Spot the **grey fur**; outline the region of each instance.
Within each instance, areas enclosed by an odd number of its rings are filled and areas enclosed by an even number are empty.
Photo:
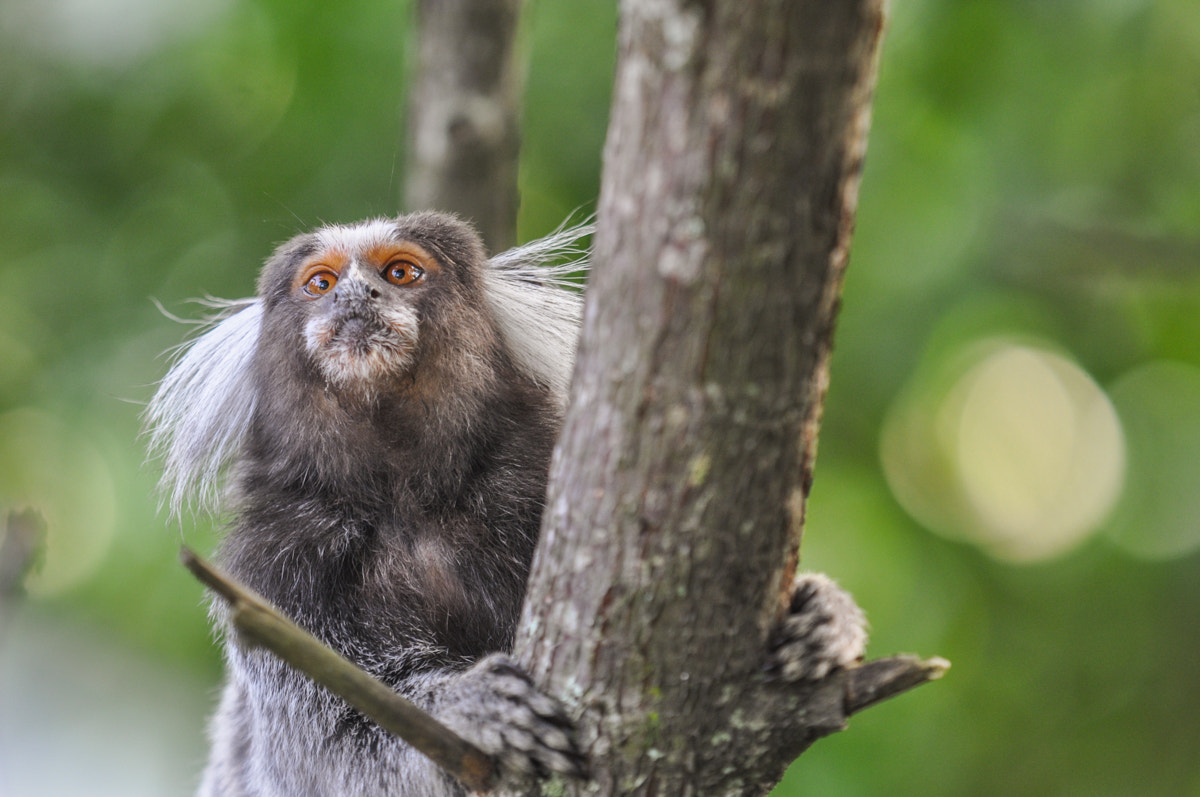
[[[236,457],[256,406],[250,367],[257,347],[262,307],[258,300],[246,300],[210,303],[222,311],[204,325],[205,331],[182,348],[148,407],[146,417],[150,435],[150,450],[163,459],[162,489],[172,516],[178,516],[191,499],[199,509],[216,513],[219,508],[219,486],[225,465]]]
[[[804,573],[799,576],[794,586],[789,613],[776,630],[772,640],[769,668],[787,681],[819,680],[834,670],[850,666],[862,658],[867,640],[865,617],[851,596],[831,579],[820,573]]]
[[[565,402],[571,376],[582,308],[578,293],[567,277],[586,268],[586,252],[576,248],[577,241],[595,231],[591,223],[562,228],[548,236],[492,258],[485,273],[487,301],[500,323],[510,349],[521,365],[554,391],[561,403]]]
[[[290,678],[285,666],[266,652],[237,650],[230,667],[257,669],[258,678],[233,680],[225,690],[214,724],[214,748],[197,797],[280,797],[384,795],[391,797],[462,797],[464,791],[447,774],[413,748],[379,735],[367,741],[340,728],[346,714],[337,699],[310,683]],[[538,692],[527,677],[502,653],[482,660],[466,672],[432,672],[413,677],[407,685],[410,696],[450,728],[494,757],[508,786],[556,772],[579,776],[582,771],[570,724],[557,703]],[[289,685],[285,692],[273,691],[268,705],[244,691],[244,685],[277,678]],[[273,733],[254,733],[268,723]],[[267,712],[253,707],[267,705]]]

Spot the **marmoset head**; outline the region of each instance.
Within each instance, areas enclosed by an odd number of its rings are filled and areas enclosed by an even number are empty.
[[[225,311],[182,350],[148,408],[152,449],[164,456],[164,486],[174,513],[195,496],[204,508],[216,509],[221,471],[239,456],[255,417],[280,426],[279,435],[295,440],[313,436],[326,416],[335,425],[339,408],[352,405],[360,415],[382,401],[466,409],[472,395],[482,395],[505,368],[542,387],[561,405],[570,374],[581,309],[580,295],[562,282],[566,273],[583,267],[579,262],[551,266],[591,229],[578,226],[488,259],[478,236],[468,224],[448,214],[421,213],[348,225],[327,225],[282,244],[262,268],[256,299],[215,304]]]
[[[297,237],[280,248],[264,267],[258,286],[264,314],[262,346],[267,347],[274,372],[285,362],[321,382],[326,390],[367,398],[411,383],[421,364],[436,365],[441,372],[455,367],[464,358],[488,357],[499,344],[497,325],[487,315],[481,273],[487,263],[480,240],[470,227],[453,217],[439,214],[421,214],[394,220],[378,220],[352,226],[329,226]]]

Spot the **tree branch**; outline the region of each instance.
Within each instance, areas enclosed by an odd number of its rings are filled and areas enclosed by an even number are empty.
[[[923,660],[915,656],[904,655],[870,661],[848,671],[846,687],[845,714],[850,715],[930,681],[940,679],[950,667],[950,662],[939,657]]]
[[[474,791],[489,791],[494,780],[495,766],[491,758],[447,728],[417,706],[322,643],[285,617],[264,599],[184,547],[180,559],[194,576],[230,605],[232,624],[244,642],[265,648],[337,695],[385,729],[410,744]]]
[[[474,222],[491,252],[503,251],[515,242],[518,197],[517,180],[519,141],[518,127],[521,69],[513,49],[521,0],[422,0],[417,5],[418,58],[409,105],[409,161],[405,203],[412,210],[434,208],[455,212]]]

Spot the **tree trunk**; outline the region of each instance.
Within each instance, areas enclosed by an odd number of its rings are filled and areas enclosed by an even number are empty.
[[[519,140],[518,129],[521,70],[513,49],[521,0],[420,0],[418,7],[418,62],[409,103],[409,158],[405,204],[411,209],[436,209],[452,211],[474,222],[491,252],[502,251],[514,244],[518,203],[517,182]]]
[[[571,702],[580,715],[595,782],[575,787],[582,794],[763,794],[811,741],[843,726],[854,675],[844,673],[811,687],[774,684],[762,675],[768,634],[783,612],[797,561],[838,300],[853,222],[883,18],[882,0],[625,0],[621,5],[618,63],[587,306],[570,408],[552,471],[543,535],[532,575],[518,652],[540,685]]]

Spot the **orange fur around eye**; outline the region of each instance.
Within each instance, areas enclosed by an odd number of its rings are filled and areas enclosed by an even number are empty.
[[[438,271],[440,267],[437,261],[423,248],[411,243],[406,242],[396,246],[374,247],[367,254],[367,260],[379,267],[381,276],[390,283],[397,286],[406,286],[419,283],[429,275]]]
[[[348,263],[348,259],[344,254],[331,252],[322,252],[305,261],[297,271],[292,288],[303,292],[308,298],[317,298],[329,292],[336,284],[343,270]]]

